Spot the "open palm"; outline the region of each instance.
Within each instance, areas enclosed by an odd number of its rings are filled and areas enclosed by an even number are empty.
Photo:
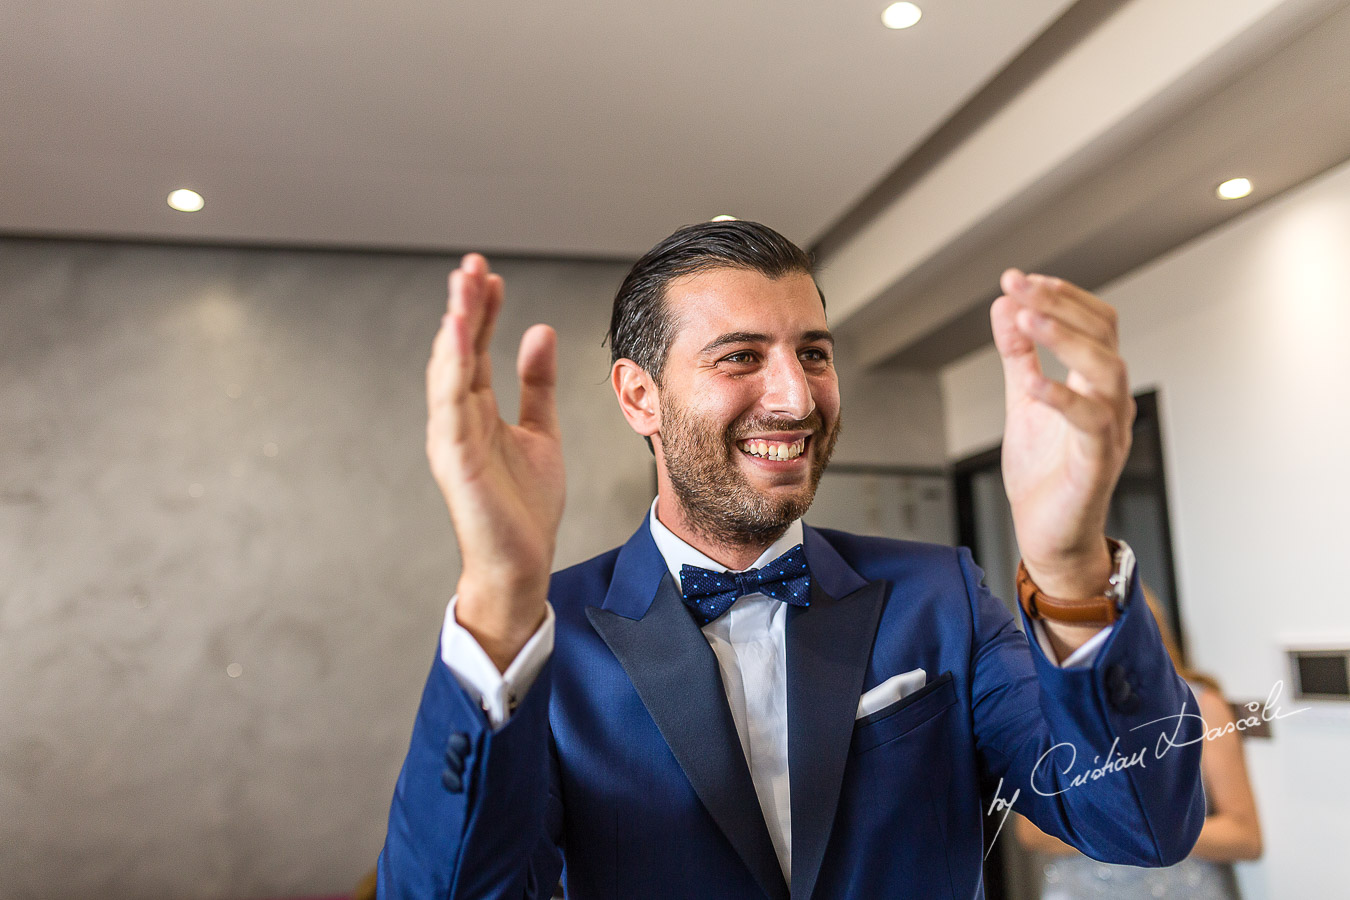
[[[517,361],[520,390],[519,425],[502,420],[491,384],[490,341],[505,290],[500,276],[491,273],[483,256],[470,253],[450,276],[448,310],[437,334],[427,372],[428,419],[427,452],[433,474],[450,510],[462,554],[461,596],[471,587],[498,594],[503,621],[519,619],[521,629],[538,625],[564,503],[565,478],[556,406],[556,334],[547,325],[532,326],[522,338]]]

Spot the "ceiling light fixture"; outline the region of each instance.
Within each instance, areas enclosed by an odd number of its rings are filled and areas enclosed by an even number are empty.
[[[1219,198],[1227,200],[1240,199],[1246,197],[1252,193],[1253,187],[1249,179],[1240,177],[1227,180],[1217,187],[1216,193]]]
[[[737,217],[731,215],[723,214],[715,216],[710,220],[713,222],[717,222],[736,221]]]
[[[183,212],[193,212],[200,211],[204,206],[204,198],[198,193],[188,189],[178,189],[171,192],[167,198],[168,205],[175,210]]]
[[[882,13],[883,24],[888,28],[896,30],[908,28],[916,24],[922,16],[922,11],[912,2],[898,2],[890,5]]]

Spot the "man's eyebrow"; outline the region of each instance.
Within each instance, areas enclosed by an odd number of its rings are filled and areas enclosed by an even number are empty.
[[[709,354],[726,345],[746,343],[766,343],[771,341],[771,337],[767,334],[754,332],[740,331],[723,333],[701,349],[700,354]],[[815,342],[819,341],[827,343],[833,348],[835,342],[833,337],[829,331],[817,329],[803,332],[798,339],[803,342]]]

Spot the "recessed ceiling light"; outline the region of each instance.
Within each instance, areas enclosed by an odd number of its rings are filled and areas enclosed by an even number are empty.
[[[1244,198],[1251,194],[1253,187],[1251,181],[1246,178],[1239,177],[1228,180],[1218,186],[1216,193],[1219,198],[1228,200]]]
[[[883,24],[890,29],[903,29],[911,27],[920,20],[922,13],[918,6],[910,2],[898,2],[890,5],[882,13]]]
[[[188,189],[178,189],[173,191],[168,195],[167,202],[173,209],[184,212],[195,212],[201,210],[204,206],[204,198],[198,193]]]
[[[736,221],[737,217],[730,215],[725,214],[721,215],[717,215],[710,220],[713,222],[717,222]]]

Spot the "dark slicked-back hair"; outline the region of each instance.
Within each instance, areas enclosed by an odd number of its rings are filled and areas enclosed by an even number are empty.
[[[735,268],[756,271],[772,279],[800,273],[814,276],[813,260],[806,252],[772,228],[756,222],[733,220],[683,226],[646,253],[631,269],[615,295],[608,337],[612,362],[625,358],[633,360],[661,384],[665,362],[676,330],[676,316],[665,304],[668,283],[682,276],[720,268]]]

